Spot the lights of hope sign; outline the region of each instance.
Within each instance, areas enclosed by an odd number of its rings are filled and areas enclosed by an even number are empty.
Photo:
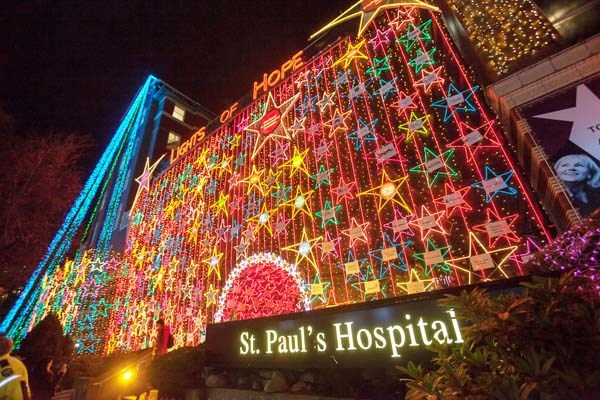
[[[215,365],[245,367],[351,367],[396,365],[410,361],[423,362],[428,361],[433,353],[427,350],[428,345],[462,343],[461,323],[453,309],[439,306],[436,299],[416,300],[382,304],[370,303],[267,318],[208,325],[206,345],[209,363]]]

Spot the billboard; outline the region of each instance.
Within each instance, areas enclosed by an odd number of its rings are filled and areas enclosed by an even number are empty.
[[[547,154],[555,174],[564,184],[573,205],[583,217],[600,208],[600,78],[596,77],[590,81],[584,82],[524,107],[521,112],[531,127],[536,140],[543,148]]]

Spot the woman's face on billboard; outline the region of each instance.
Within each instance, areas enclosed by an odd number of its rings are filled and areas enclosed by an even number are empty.
[[[579,158],[575,155],[563,157],[556,166],[556,171],[560,179],[566,182],[580,182],[584,181],[588,179],[589,172],[586,163]]]

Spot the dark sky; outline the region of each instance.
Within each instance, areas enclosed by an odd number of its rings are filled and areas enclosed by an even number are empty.
[[[98,1],[4,1],[0,15],[0,105],[26,128],[40,132],[52,129],[93,134],[100,147],[107,143],[131,99],[148,74],[153,74],[217,113],[246,93],[263,72],[269,72],[307,45],[308,36],[353,4],[354,0],[226,0]]]

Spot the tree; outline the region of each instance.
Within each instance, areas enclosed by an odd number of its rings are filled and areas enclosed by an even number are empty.
[[[573,271],[556,278],[533,278],[533,282],[526,285],[525,293],[521,295],[514,293],[492,296],[482,289],[463,291],[460,296],[448,296],[443,305],[455,308],[460,319],[472,324],[464,330],[464,344],[435,347],[434,367],[430,369],[410,363],[402,371],[409,375],[407,399],[448,400],[479,400],[490,399],[507,400],[536,399],[555,400],[571,398],[584,399],[600,399],[600,298],[595,281],[586,276],[579,276]]]
[[[2,191],[0,198],[0,283],[6,288],[10,289],[24,284],[39,261],[69,208],[82,187],[83,175],[80,165],[82,158],[91,146],[91,138],[87,135],[50,132],[44,135],[26,134],[17,131],[13,119],[0,110],[0,134],[4,142],[0,149],[0,187]]]

